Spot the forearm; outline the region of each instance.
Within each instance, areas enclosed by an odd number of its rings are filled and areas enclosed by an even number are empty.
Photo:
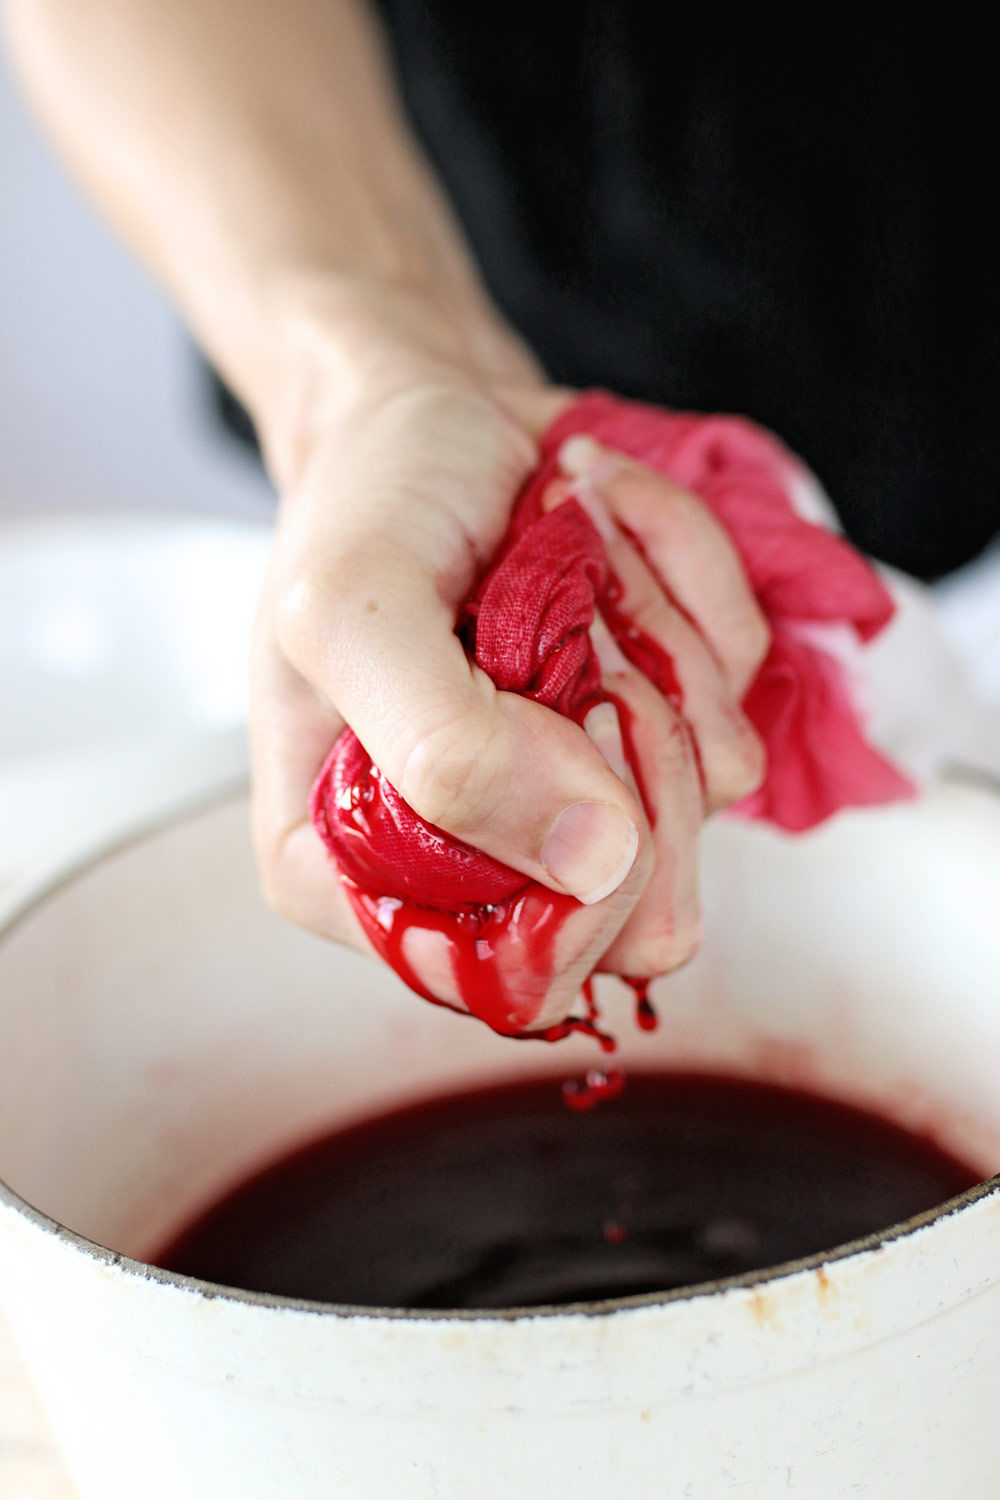
[[[493,318],[450,211],[402,119],[378,30],[363,0],[90,0],[5,0],[8,32],[26,86],[59,146],[94,198],[176,299],[199,340],[258,419],[279,469],[286,466],[284,419],[310,323],[350,325],[354,307],[374,289],[415,289],[470,328]]]
[[[545,511],[572,498],[597,520],[618,588],[615,605],[675,664],[698,755],[673,703],[617,655],[604,662],[611,698],[579,725],[519,692],[499,691],[455,635],[455,620],[509,529],[512,504],[537,463],[537,442],[566,403],[490,305],[450,212],[400,113],[379,35],[363,0],[2,0],[28,90],[82,180],[180,304],[204,347],[254,414],[283,500],[254,636],[250,707],[256,844],[265,886],[279,908],[324,935],[363,943],[354,908],[307,819],[311,784],[346,724],[407,808],[445,833],[551,889],[580,897],[561,938],[545,938],[553,971],[539,979],[515,942],[492,982],[527,1001],[534,1024],[563,1017],[602,953],[620,974],[659,973],[685,960],[697,942],[696,841],[703,810],[751,791],[761,766],[736,702],[751,674],[735,675],[747,638],[761,660],[767,638],[737,557],[695,499],[622,456],[598,453],[545,488]],[[450,940],[429,929],[406,956],[430,994],[457,1002]],[[636,787],[626,783],[615,701],[641,726],[642,785],[661,815],[647,827]]]

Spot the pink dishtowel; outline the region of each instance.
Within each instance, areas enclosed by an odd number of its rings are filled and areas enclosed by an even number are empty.
[[[874,638],[893,615],[893,600],[870,565],[843,539],[797,515],[789,493],[808,472],[773,436],[744,419],[672,413],[594,391],[579,397],[552,425],[543,439],[538,467],[516,502],[509,534],[455,627],[469,652],[500,689],[527,695],[578,721],[602,698],[600,670],[587,633],[609,578],[603,540],[581,507],[572,499],[547,514],[541,511],[541,495],[559,473],[557,453],[567,437],[583,433],[644,463],[699,496],[728,532],[772,630],[771,648],[742,705],[768,751],[766,780],[735,812],[795,831],[807,830],[843,807],[882,803],[912,795],[912,784],[865,740],[839,661],[815,642],[816,626],[849,625],[862,643]],[[421,820],[378,772],[351,729],[342,732],[314,784],[309,808],[313,822],[342,872],[365,891],[444,911],[505,900],[527,885],[526,877]],[[618,636],[623,653],[630,656],[628,636]]]

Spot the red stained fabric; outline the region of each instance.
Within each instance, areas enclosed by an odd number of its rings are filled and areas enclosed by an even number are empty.
[[[671,413],[592,391],[579,399],[551,426],[543,441],[539,466],[517,501],[508,538],[458,621],[457,630],[476,661],[501,689],[521,693],[578,720],[601,698],[600,672],[587,634],[608,577],[603,542],[584,511],[573,501],[543,515],[540,497],[558,471],[558,448],[572,434],[585,433],[640,460],[700,496],[728,531],[772,629],[772,648],[743,704],[767,748],[768,772],[764,785],[736,811],[797,831],[812,827],[842,807],[885,802],[912,794],[911,784],[866,742],[837,661],[802,637],[803,626],[848,624],[861,642],[872,639],[893,616],[892,599],[869,564],[842,539],[796,515],[789,490],[805,471],[777,439],[743,419]],[[374,767],[353,732],[340,735],[313,788],[310,810],[314,824],[344,874],[369,891],[444,911],[501,901],[526,886],[525,877],[420,820]]]
[[[487,574],[459,619],[458,630],[478,663],[501,689],[525,694],[568,716],[578,717],[601,698],[600,670],[587,634],[607,571],[603,543],[593,524],[574,500],[525,525],[525,503],[538,499],[533,487],[523,493],[503,560]],[[445,910],[498,902],[526,886],[526,877],[420,820],[369,759],[353,732],[342,732],[312,791],[311,818],[344,873],[368,890]]]

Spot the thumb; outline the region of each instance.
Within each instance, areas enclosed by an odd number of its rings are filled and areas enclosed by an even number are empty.
[[[298,578],[279,605],[277,625],[282,650],[298,671],[339,711],[387,779],[421,818],[533,879],[591,905],[618,889],[634,864],[639,845],[640,811],[616,770],[625,770],[620,731],[610,704],[592,712],[585,729],[529,699],[497,690],[485,672],[468,659],[453,631],[454,607],[438,595],[434,581],[416,565],[412,550],[381,544],[376,570],[332,553],[312,561],[310,575]]]

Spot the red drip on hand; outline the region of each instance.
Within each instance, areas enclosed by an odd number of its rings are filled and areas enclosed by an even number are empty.
[[[652,830],[656,825],[656,807],[648,792],[634,738],[635,721],[631,708],[619,695],[607,692],[604,699],[613,704],[617,712],[626,761],[632,773],[648,824]]]
[[[614,1039],[599,1029],[596,1006],[590,1001],[586,1017],[572,1017],[542,1030],[529,1030],[543,1005],[554,969],[554,948],[558,933],[570,913],[580,906],[575,897],[556,893],[532,883],[507,901],[463,907],[453,912],[425,907],[398,898],[376,895],[342,874],[342,882],[371,945],[409,987],[428,1001],[473,1014],[501,1035],[554,1042],[576,1031],[594,1037],[605,1051],[615,1050]],[[418,976],[405,950],[407,935],[414,930],[436,934],[444,940],[461,1006],[435,996]],[[506,985],[504,974],[518,974],[519,988],[515,996]]]
[[[600,1014],[594,993],[593,978],[588,978],[580,989],[585,1007],[585,1015],[581,1017],[570,1016],[539,1033],[531,1033],[532,1037],[539,1035],[546,1041],[555,1042],[575,1033],[591,1037],[596,1040],[604,1052],[611,1053],[617,1050],[617,1041],[613,1036],[600,1028]]]
[[[616,1039],[600,1027],[600,1014],[591,979],[582,988],[585,1013],[536,1030],[528,1029],[545,997],[553,966],[552,948],[563,921],[577,901],[531,886],[515,901],[448,912],[434,910],[363,890],[356,882],[342,876],[345,889],[372,946],[410,988],[429,1002],[478,1017],[496,1032],[516,1040],[554,1043],[574,1034],[590,1037],[609,1055],[617,1049]],[[452,972],[464,1009],[433,994],[419,977],[403,950],[408,932],[415,929],[439,934],[447,942]],[[566,1106],[581,1113],[622,1094],[624,1075],[615,1070],[591,1070],[583,1081],[568,1080],[561,1091]],[[510,994],[501,976],[510,964],[509,948],[520,947],[518,974],[533,980],[527,1006]]]
[[[635,995],[636,1003],[635,1020],[639,1029],[647,1032],[657,1030],[659,1023],[659,1017],[648,995],[648,989],[652,978],[639,978],[622,976],[624,983],[632,989]]]
[[[616,1051],[616,1039],[602,1027],[591,981],[583,986],[584,1012],[543,1028],[533,1028],[554,973],[556,936],[578,901],[531,883],[497,901],[439,906],[421,904],[403,895],[378,894],[342,868],[341,878],[355,912],[372,946],[412,990],[432,1003],[479,1018],[499,1034],[519,1040],[537,1040],[554,1043],[578,1033],[594,1040],[605,1054]],[[669,653],[630,621],[620,606],[623,592],[619,579],[610,574],[600,596],[600,608],[626,657],[650,679],[680,716],[684,694]],[[341,840],[353,834],[366,840],[392,822],[393,811],[382,805],[392,791],[362,753],[352,781],[342,787],[338,802]],[[434,994],[418,975],[406,946],[408,934],[415,929],[443,938],[458,999],[447,1001]],[[620,1094],[625,1082],[621,1072],[591,1072],[583,1082],[568,1081],[563,1092],[568,1107],[583,1111]],[[640,761],[634,740],[634,718],[628,704],[609,694],[618,711],[626,753],[651,825],[655,820],[655,807],[641,783]],[[644,991],[637,995],[636,1021],[641,1030],[654,1030],[658,1019]],[[513,995],[504,976],[518,975],[517,993]],[[582,713],[593,706],[591,694],[581,694]],[[466,851],[471,860],[483,858],[473,850]]]
[[[652,682],[679,715],[683,711],[684,693],[671,656],[660,644],[634,624],[621,607],[624,591],[620,581],[614,574],[609,572],[606,584],[597,601],[600,612],[625,657]]]
[[[693,729],[683,715],[684,693],[673,658],[659,642],[635,625],[622,608],[623,587],[619,579],[609,571],[605,586],[598,598],[598,608],[621,651],[628,661],[648,678],[669,703],[679,718],[690,745],[703,796],[707,787],[700,747]],[[626,744],[626,750],[633,773],[637,775],[638,758],[634,752],[630,736]],[[621,720],[621,705],[618,699],[614,699]],[[640,786],[644,806],[649,800]]]
[[[671,654],[627,617],[622,583],[610,574],[601,535],[579,503],[572,499],[543,514],[542,496],[559,471],[558,452],[566,438],[582,431],[639,459],[697,494],[730,534],[773,632],[771,651],[743,705],[766,745],[769,770],[765,785],[741,806],[742,813],[796,832],[812,827],[843,805],[868,805],[914,794],[909,782],[865,742],[840,671],[830,657],[803,639],[796,622],[841,620],[864,642],[878,634],[894,613],[891,597],[869,565],[844,542],[799,518],[789,497],[799,467],[776,440],[742,420],[682,416],[590,391],[568,407],[543,437],[538,468],[523,489],[501,548],[460,612],[456,630],[467,652],[501,692],[517,692],[579,722],[603,694],[601,669],[588,632],[598,607],[625,657],[656,686],[677,715],[676,733],[686,735],[704,791],[705,779],[697,742],[683,716],[684,694]],[[524,882],[520,873],[421,820],[375,768],[350,729],[341,734],[313,784],[309,816],[338,866],[358,919],[374,947],[415,991],[433,1002],[466,1009],[504,1035],[531,1035],[553,977],[556,935],[575,902]],[[430,994],[402,950],[413,927],[437,933],[450,957],[456,1002]],[[590,1013],[539,1033],[550,1042],[579,1030],[610,1051],[613,1043]],[[652,826],[656,812],[641,782],[631,715],[616,698],[627,752]],[[656,1014],[639,1000],[636,1021],[651,1030]],[[518,974],[516,997],[502,977]],[[699,623],[671,600],[694,630]],[[642,539],[623,529],[641,553]]]

